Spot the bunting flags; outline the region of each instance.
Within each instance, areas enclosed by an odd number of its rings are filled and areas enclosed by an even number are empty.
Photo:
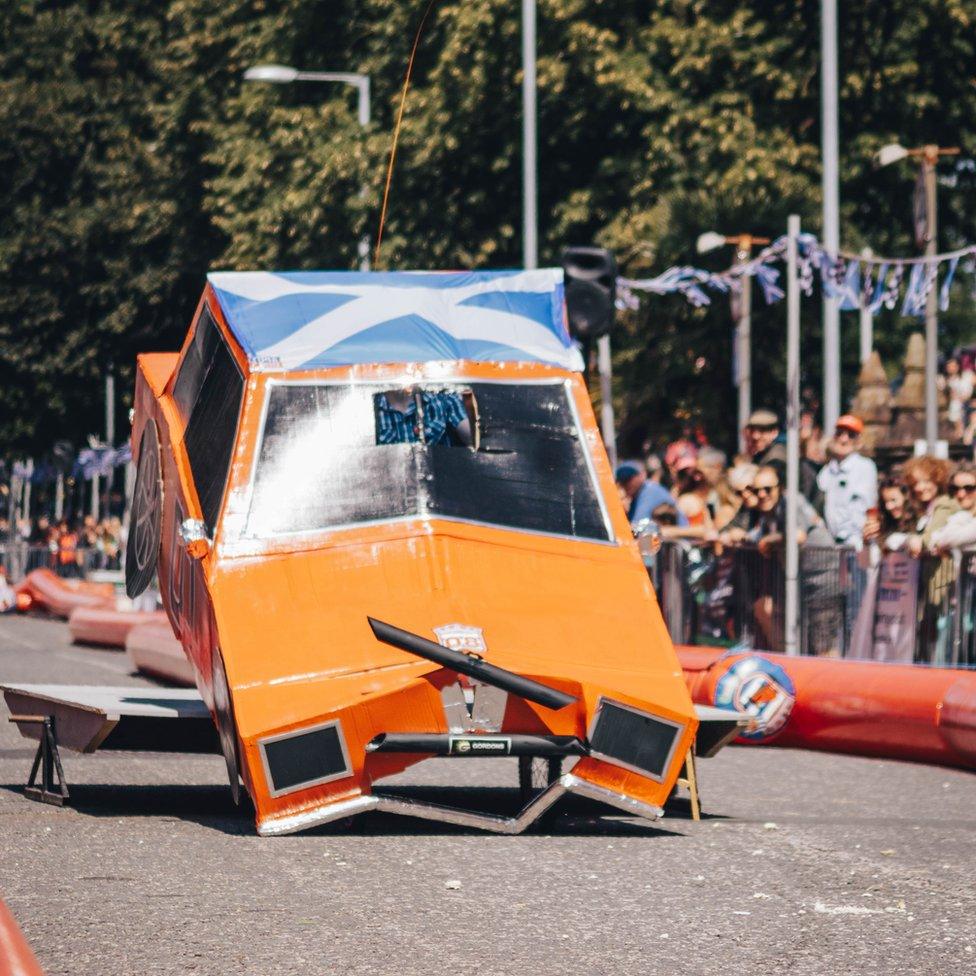
[[[106,447],[88,448],[80,451],[74,467],[74,472],[87,480],[95,475],[104,476],[110,474],[113,468],[128,463],[131,459],[131,445],[127,442],[117,448]]]
[[[870,258],[846,253],[830,254],[812,234],[801,234],[798,240],[798,280],[803,293],[810,295],[818,278],[823,293],[838,300],[841,310],[856,310],[866,306],[874,314],[882,309],[893,310],[900,306],[900,314],[907,317],[924,317],[928,296],[936,289],[939,308],[945,312],[949,308],[950,288],[961,261],[965,272],[973,275],[972,295],[976,299],[976,245],[930,258]],[[680,294],[696,308],[711,304],[711,293],[740,292],[743,279],[754,278],[761,288],[767,305],[778,302],[786,295],[780,284],[781,270],[775,266],[785,261],[787,237],[783,236],[761,251],[753,259],[720,272],[712,272],[689,266],[672,267],[657,277],[640,279],[617,278],[618,308],[636,309],[640,303],[637,294]]]

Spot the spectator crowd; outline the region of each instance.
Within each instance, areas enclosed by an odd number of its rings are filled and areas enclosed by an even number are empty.
[[[912,555],[945,554],[949,549],[976,545],[976,466],[968,460],[957,464],[930,456],[915,457],[879,475],[874,461],[861,453],[863,422],[849,413],[840,417],[830,438],[822,446],[801,442],[799,516],[800,545],[861,547],[874,542],[886,550],[904,549]],[[650,453],[642,460],[623,461],[616,470],[616,481],[634,529],[657,531],[662,539],[681,539],[729,545],[752,544],[766,555],[784,544],[786,499],[786,448],[777,416],[771,410],[754,410],[743,432],[744,451],[729,465],[725,454],[688,430],[661,454]]]
[[[822,442],[810,418],[802,425],[798,509],[798,538],[801,548],[801,597],[809,650],[815,653],[844,653],[865,578],[865,567],[886,552],[901,552],[918,562],[918,661],[944,655],[951,586],[957,575],[949,551],[976,546],[976,463],[916,456],[881,473],[862,451],[863,422],[851,413],[840,417],[830,436]],[[687,429],[664,449],[618,465],[615,478],[633,528],[656,551],[668,540],[700,561],[684,561],[683,573],[703,582],[697,623],[708,637],[728,638],[741,622],[733,623],[735,613],[748,615],[749,639],[774,650],[783,647],[783,558],[786,530],[786,447],[777,416],[769,410],[754,410],[742,433],[743,452],[729,464],[724,453],[709,445],[701,433]],[[712,553],[706,573],[700,553]],[[976,572],[976,558],[967,563]]]
[[[32,519],[20,518],[12,527],[7,519],[0,517],[0,550],[9,555],[14,550],[19,550],[18,555],[26,551],[28,557],[25,569],[47,567],[64,576],[79,576],[92,569],[120,569],[125,537],[122,520],[115,516],[97,520],[90,514],[73,520],[65,518],[56,521],[44,513]]]

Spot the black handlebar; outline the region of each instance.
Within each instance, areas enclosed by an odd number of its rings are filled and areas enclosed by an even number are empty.
[[[423,637],[368,616],[368,621],[376,639],[392,646],[506,691],[550,709],[557,710],[578,702],[577,698],[538,682],[486,662],[481,659],[443,646]]]

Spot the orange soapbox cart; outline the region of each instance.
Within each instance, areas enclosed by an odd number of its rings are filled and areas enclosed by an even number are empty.
[[[181,351],[139,356],[132,439],[137,471],[126,571],[127,592],[134,597],[158,575],[162,601],[216,727],[235,797],[242,782],[253,801],[260,835],[283,834],[375,809],[513,833],[525,829],[566,792],[587,796],[634,815],[658,818],[691,751],[699,722],[618,495],[566,324],[561,271],[466,273],[212,273]],[[542,763],[544,779],[510,818],[434,805],[397,795],[383,780],[435,755],[471,762],[484,757],[519,757],[523,781]],[[739,716],[712,711],[709,750],[735,736]]]

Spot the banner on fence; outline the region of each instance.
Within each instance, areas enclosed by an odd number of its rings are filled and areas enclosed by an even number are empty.
[[[848,657],[857,659],[904,663],[912,663],[918,622],[917,611],[919,561],[902,552],[890,552],[885,554],[878,564],[869,568],[866,589],[854,627]]]

